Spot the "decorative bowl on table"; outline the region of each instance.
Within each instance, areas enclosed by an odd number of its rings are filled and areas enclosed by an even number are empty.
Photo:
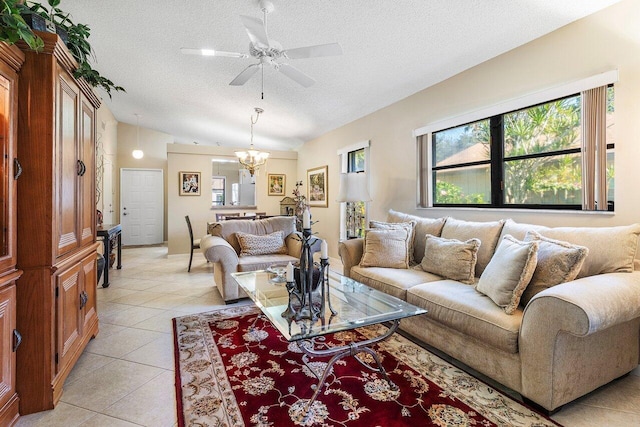
[[[286,283],[286,270],[287,264],[282,263],[280,264],[274,264],[269,267],[265,270],[273,275],[270,279],[271,282],[276,283]]]

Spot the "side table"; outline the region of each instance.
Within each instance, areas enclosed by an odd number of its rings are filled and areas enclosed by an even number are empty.
[[[97,235],[103,238],[103,244],[105,261],[103,288],[107,288],[110,284],[109,279],[109,269],[110,267],[109,256],[115,246],[117,246],[117,262],[116,269],[122,269],[121,258],[121,233],[122,229],[120,224],[111,224],[109,225],[101,225],[97,227]]]

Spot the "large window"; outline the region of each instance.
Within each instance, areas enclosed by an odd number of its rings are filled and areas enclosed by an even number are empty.
[[[613,168],[614,144],[611,131],[614,121],[613,86],[609,86],[601,102],[579,94],[495,116],[431,133],[430,171],[432,206],[518,207],[522,208],[583,209],[583,186],[586,178],[583,169],[585,147],[582,134],[585,128],[581,122],[583,111],[593,107],[585,102],[606,104],[606,133],[606,150],[602,151],[606,159],[606,168],[595,166],[596,174],[603,176],[607,205],[610,210],[613,206],[614,173]]]
[[[366,204],[363,200],[356,202],[346,202],[346,225],[347,239],[360,237],[364,237],[364,231],[367,227],[366,220]],[[347,157],[347,172],[352,173],[365,172],[365,147],[357,150],[348,152]]]
[[[212,176],[212,206],[224,206],[225,204],[226,176]]]

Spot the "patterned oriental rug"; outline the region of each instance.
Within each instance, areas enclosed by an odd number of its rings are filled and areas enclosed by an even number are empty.
[[[176,318],[174,322],[177,402],[179,426],[332,426],[390,427],[395,426],[558,426],[554,422],[520,404],[396,333],[375,347],[390,378],[400,388],[395,392],[379,374],[369,370],[352,357],[341,359],[334,365],[324,388],[308,412],[304,410],[317,381],[310,368],[322,373],[328,359],[313,359],[308,368],[302,361],[302,354],[296,343],[288,343],[255,306],[244,306]],[[321,344],[329,347],[379,335],[386,326],[376,325],[326,336]],[[362,360],[373,359],[366,354]]]

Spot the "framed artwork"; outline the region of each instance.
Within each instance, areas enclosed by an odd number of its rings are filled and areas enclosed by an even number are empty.
[[[191,172],[179,171],[179,181],[180,185],[179,194],[181,196],[199,196],[201,193],[201,172]]]
[[[328,207],[328,166],[323,166],[316,168],[307,170],[307,200],[310,207]]]
[[[286,175],[284,174],[268,174],[268,196],[285,196]]]

